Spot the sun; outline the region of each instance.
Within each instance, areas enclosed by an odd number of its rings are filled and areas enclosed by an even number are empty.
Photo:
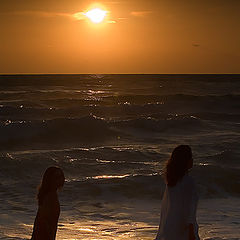
[[[107,14],[107,11],[105,11],[99,8],[95,8],[90,10],[87,12],[83,14],[88,17],[92,22],[98,24],[96,23],[101,23],[103,21]]]

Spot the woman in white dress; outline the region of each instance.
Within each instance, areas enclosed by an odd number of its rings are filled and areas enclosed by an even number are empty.
[[[187,145],[180,145],[174,149],[170,158],[166,163],[165,174],[165,178],[166,186],[164,194],[162,201],[160,223],[156,239],[154,240],[199,240],[198,229],[198,225],[196,219],[196,211],[197,207],[198,197],[195,184],[193,178],[188,175],[188,170],[192,168],[193,164],[192,153],[191,148]]]

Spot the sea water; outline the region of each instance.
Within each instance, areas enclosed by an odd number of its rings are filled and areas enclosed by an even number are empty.
[[[200,198],[197,215],[201,239],[240,239],[240,113],[240,75],[14,75],[0,77],[0,239],[30,239],[33,224],[37,209],[36,192],[44,171],[48,166],[56,165],[62,168],[66,177],[64,188],[59,194],[61,207],[57,239],[126,239],[149,240],[155,237],[159,222],[162,195],[164,191],[164,183],[161,177],[164,165],[174,147],[180,144],[189,144],[193,149],[194,166],[190,173],[195,178]]]

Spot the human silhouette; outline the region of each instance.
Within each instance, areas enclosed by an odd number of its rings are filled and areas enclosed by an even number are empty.
[[[198,229],[198,225],[196,219],[196,213],[198,198],[198,196],[193,178],[188,175],[188,170],[192,168],[193,164],[192,153],[191,148],[187,145],[180,145],[174,149],[169,160],[166,162],[165,173],[165,180],[166,186],[164,194],[162,201],[160,222],[158,232],[155,240],[199,240]]]
[[[64,174],[61,168],[55,166],[47,168],[43,176],[41,184],[40,184],[37,196],[38,202],[38,209],[34,224],[32,236],[31,240],[55,240],[57,230],[57,226],[58,220],[60,213],[60,206],[57,191],[63,187],[65,179]]]

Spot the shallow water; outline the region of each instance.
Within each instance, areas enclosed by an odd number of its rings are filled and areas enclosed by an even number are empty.
[[[71,209],[63,203],[61,218],[60,216],[57,239],[112,239],[143,239],[149,240],[155,237],[159,220],[160,202],[156,200],[149,202],[143,200],[139,200],[117,201],[116,199],[110,202],[99,202],[92,200],[92,202],[79,202]],[[239,239],[240,229],[239,231],[240,215],[239,198],[229,198],[227,199],[214,199],[200,200],[198,210],[199,234],[201,239],[215,239],[213,240],[227,239],[234,240]],[[2,223],[0,229],[2,239],[29,239],[32,229],[32,224],[34,219],[32,214],[28,213],[22,209],[14,210],[14,214],[13,212],[1,214]]]

